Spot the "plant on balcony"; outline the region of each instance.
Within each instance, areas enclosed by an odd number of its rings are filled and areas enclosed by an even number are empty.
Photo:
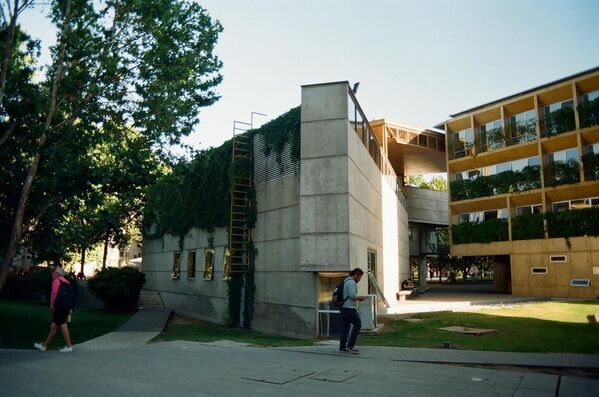
[[[508,146],[527,142],[532,141],[536,139],[536,134],[535,127],[534,123],[529,124],[521,123],[511,123],[506,126],[506,129],[508,138],[506,142]]]
[[[594,208],[576,209],[559,212],[549,212],[545,214],[547,221],[548,233],[550,238],[562,237],[566,238],[580,236],[599,236],[599,208],[593,207]]]
[[[545,137],[550,137],[554,136],[571,131],[575,130],[575,124],[574,113],[573,109],[569,108],[562,108],[557,110],[556,110],[549,114],[543,119],[541,124],[543,131]]]
[[[490,196],[496,194],[502,194],[512,192],[520,192],[540,188],[540,166],[526,166],[520,171],[505,171],[495,175],[485,176],[480,176],[474,179],[470,179],[459,181],[452,181],[450,184],[452,201],[457,201]]]
[[[542,239],[544,238],[544,228],[543,224],[544,214],[540,213],[533,214],[525,214],[515,217],[512,223],[512,240],[519,240]]]
[[[585,180],[599,180],[599,153],[589,152],[582,156],[582,160],[585,174]]]
[[[508,241],[508,224],[505,220],[497,219],[491,219],[480,223],[472,222],[467,222],[451,226],[452,242],[454,244],[477,243],[489,243],[499,241]]]
[[[482,152],[487,151],[494,150],[500,148],[505,147],[505,139],[504,132],[503,128],[499,127],[487,131],[481,130],[478,135],[479,136],[480,148]]]
[[[579,116],[580,127],[585,128],[590,127],[595,125],[599,125],[599,97],[591,101],[585,101],[578,104],[577,109]]]
[[[474,145],[472,142],[465,142],[459,139],[450,139],[448,143],[448,147],[450,155],[453,155],[452,159],[455,159],[468,156],[472,154],[472,149]]]
[[[566,162],[558,161],[549,162],[545,168],[544,176],[545,186],[554,186],[577,183],[580,181],[580,165],[578,161],[571,159]]]

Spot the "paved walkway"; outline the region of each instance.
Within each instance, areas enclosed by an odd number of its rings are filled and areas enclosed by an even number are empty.
[[[0,350],[0,396],[111,396],[120,395],[149,397],[154,396],[321,396],[371,395],[384,396],[414,395],[419,396],[599,396],[599,380],[575,376],[533,372],[527,367],[572,367],[599,370],[599,356],[568,354],[534,354],[377,347],[364,347],[360,356],[338,352],[334,340],[328,345],[288,348],[257,348],[231,342],[201,343],[180,341],[146,344],[164,328],[170,312],[164,309],[139,311],[120,330],[76,346],[72,354],[61,354],[54,351],[40,352],[32,350]],[[465,364],[487,364],[519,366],[510,370],[473,367]]]
[[[448,284],[436,285],[432,284],[427,292],[414,296],[410,296],[406,301],[399,301],[389,302],[391,306],[388,310],[388,314],[403,314],[427,312],[459,310],[468,310],[476,308],[516,304],[544,300],[549,298],[535,297],[520,297],[507,294],[495,293],[491,284],[475,284],[471,285],[465,284]]]

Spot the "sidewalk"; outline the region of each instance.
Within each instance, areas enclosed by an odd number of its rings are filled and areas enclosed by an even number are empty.
[[[364,347],[359,355],[338,352],[335,340],[326,345],[306,347],[258,348],[223,342],[207,343],[179,341],[146,344],[165,326],[170,310],[141,310],[117,331],[75,346],[74,353],[62,354],[54,351],[40,352],[33,350],[0,350],[0,396],[45,396],[50,395],[95,397],[121,395],[146,397],[159,396],[309,396],[329,395],[334,396],[358,395],[395,396],[402,395],[425,396],[571,396],[582,397],[599,395],[599,380],[567,375],[532,372],[526,367],[533,366],[599,368],[599,356],[564,354],[533,354],[380,347]],[[520,365],[510,370],[471,367],[467,364]]]
[[[103,350],[132,347],[141,347],[147,344],[149,341],[162,332],[171,314],[171,310],[165,309],[147,309],[145,310],[140,310],[116,331],[106,334],[94,339],[75,345],[75,349],[84,351]]]

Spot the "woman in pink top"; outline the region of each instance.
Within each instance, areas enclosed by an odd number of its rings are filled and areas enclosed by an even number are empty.
[[[63,269],[57,266],[53,273],[52,287],[50,301],[50,309],[53,315],[53,318],[48,336],[45,342],[39,343],[35,343],[34,347],[41,351],[45,351],[55,335],[58,327],[61,330],[66,346],[58,351],[65,353],[72,352],[73,350],[67,323],[67,318],[70,312],[60,308],[55,308],[54,305],[61,283],[71,284],[64,277],[65,273]]]

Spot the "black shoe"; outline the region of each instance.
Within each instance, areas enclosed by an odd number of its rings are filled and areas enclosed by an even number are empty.
[[[359,350],[355,347],[348,347],[348,350],[351,352],[355,354],[359,354]]]
[[[347,352],[350,350],[347,348],[343,349],[339,349],[340,352]]]

